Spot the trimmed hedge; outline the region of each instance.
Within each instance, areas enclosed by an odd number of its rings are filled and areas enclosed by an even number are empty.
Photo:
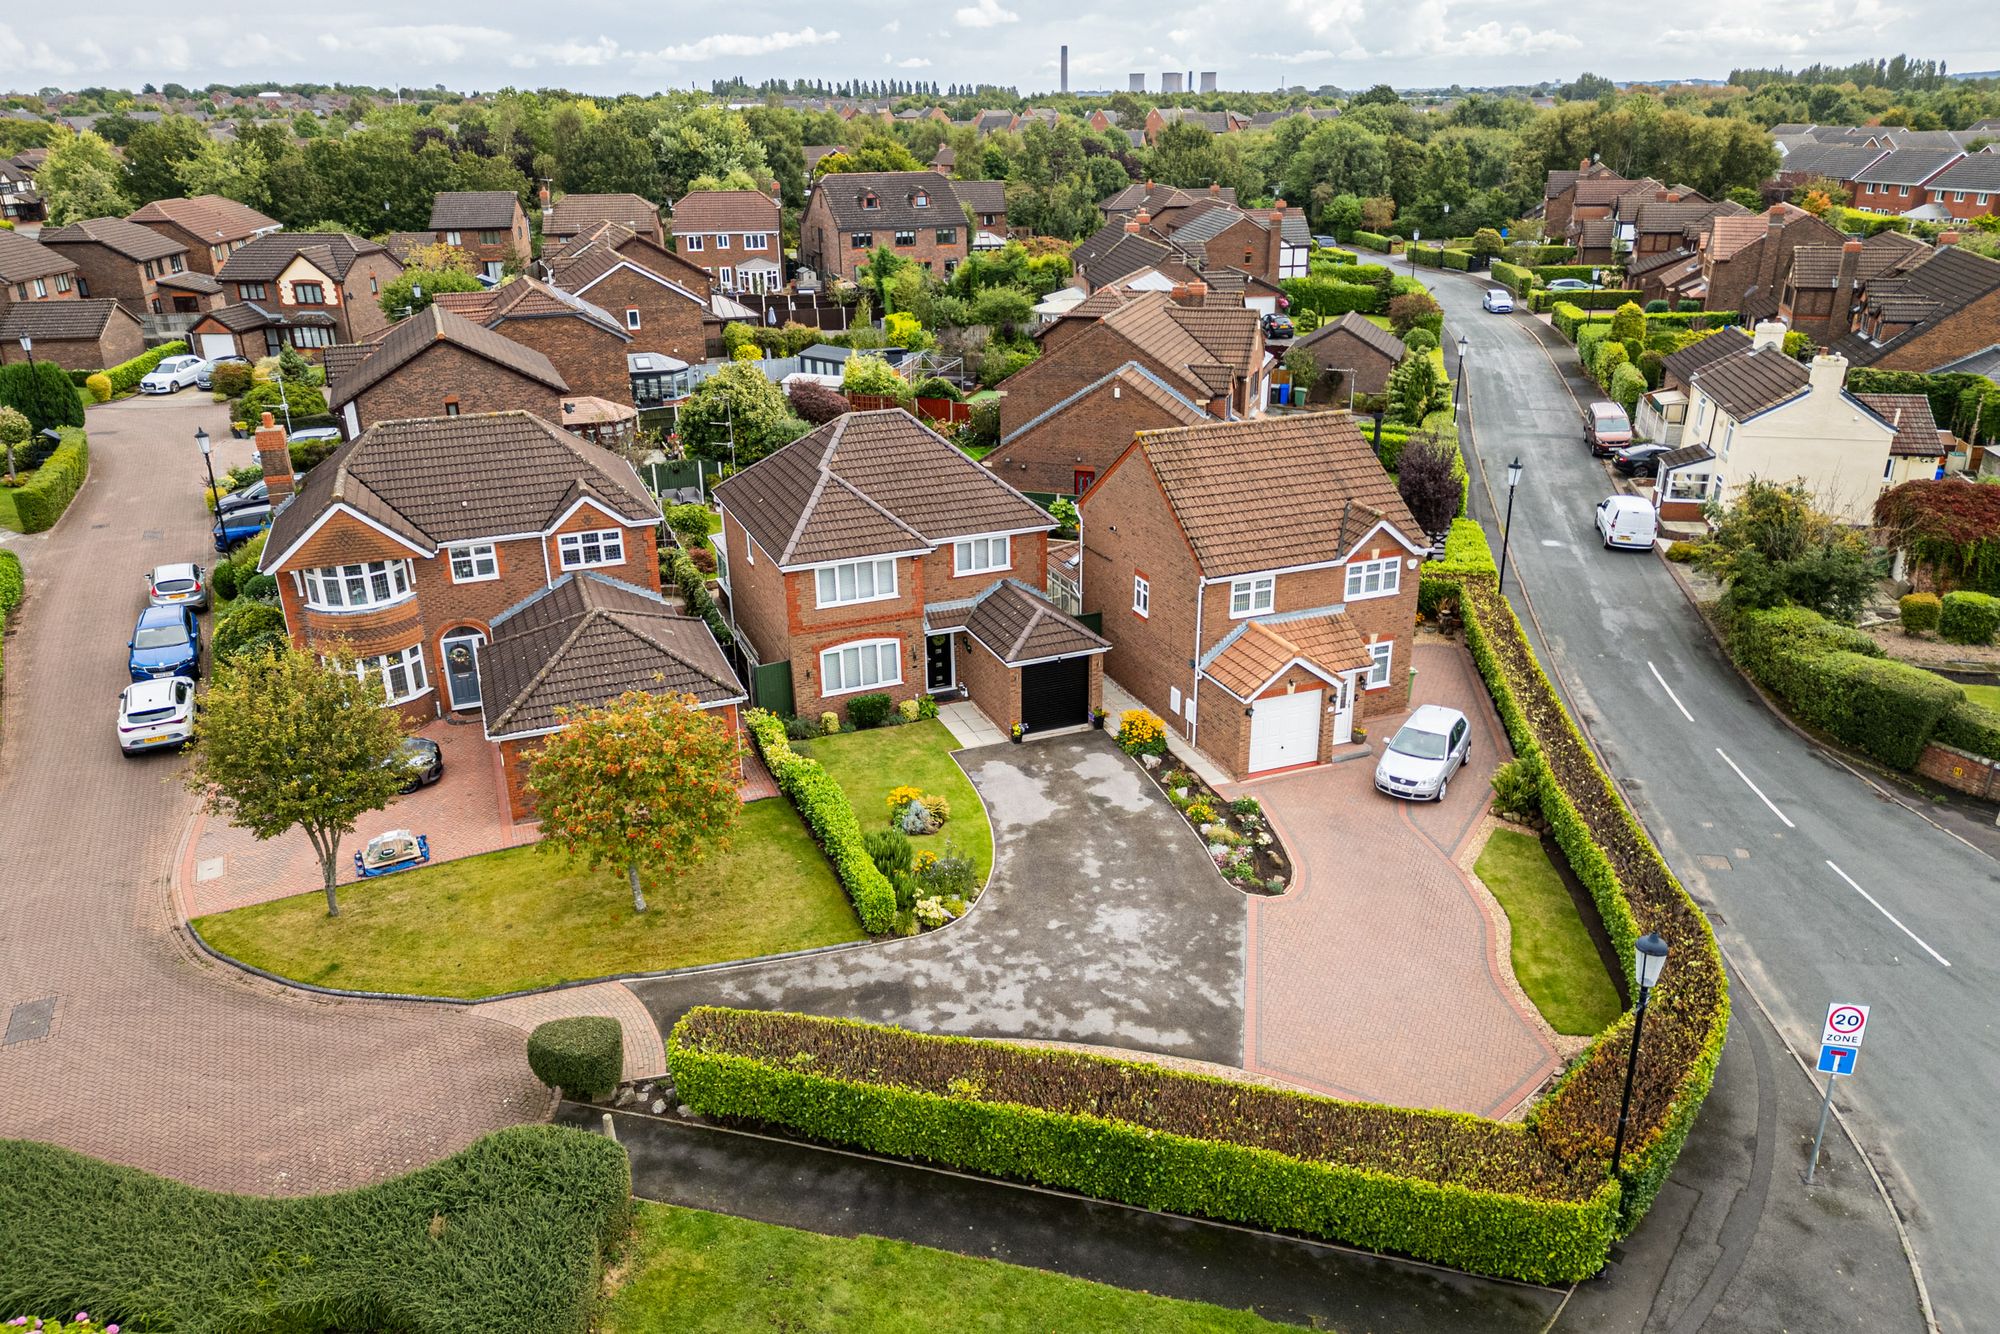
[[[25,483],[13,491],[13,500],[23,533],[37,533],[51,528],[60,518],[87,478],[89,461],[87,438],[82,430],[70,426],[61,429],[62,441]]]
[[[1936,594],[1928,592],[1914,592],[1899,598],[1899,619],[1904,632],[1912,634],[1925,632],[1936,629],[1941,613],[1941,600]]]
[[[1536,289],[1530,296],[1530,308],[1537,313],[1549,313],[1562,304],[1572,305],[1582,310],[1613,310],[1629,301],[1636,303],[1644,294],[1635,289],[1607,289],[1592,291],[1571,290],[1552,292],[1546,289]]]
[[[1516,263],[1531,267],[1561,264],[1574,258],[1577,247],[1559,244],[1540,244],[1542,245],[1518,247]]]
[[[782,720],[767,710],[751,709],[744,713],[744,723],[777,783],[791,801],[824,850],[864,929],[875,936],[885,934],[893,927],[896,909],[893,887],[868,855],[860,823],[845,792],[817,761],[798,755],[789,745]]]
[[[24,574],[18,554],[9,548],[0,548],[0,633],[4,631],[25,596]],[[0,675],[4,675],[4,663],[0,661]]]
[[[138,357],[105,369],[102,373],[110,380],[114,395],[129,393],[137,389],[140,381],[158,366],[159,362],[169,356],[181,355],[189,351],[185,341],[171,341],[149,350]]]
[[[1352,245],[1378,253],[1392,253],[1397,239],[1382,234],[1358,230],[1351,233],[1347,239]]]
[[[1648,390],[1647,375],[1637,366],[1626,361],[1618,365],[1613,372],[1607,389],[1612,399],[1620,404],[1627,414],[1628,420],[1636,417],[1637,402]]]
[[[1932,738],[1935,742],[1993,759],[2000,759],[2000,713],[1967,699],[1962,698],[1951,706],[1940,720]]]
[[[540,1023],[530,1032],[525,1049],[529,1067],[543,1084],[560,1090],[567,1099],[586,1099],[603,1096],[617,1087],[623,1072],[622,1028],[618,1020],[603,1016],[574,1016]]]
[[[1295,309],[1309,310],[1323,318],[1333,318],[1349,312],[1379,313],[1386,304],[1386,288],[1369,283],[1349,282],[1327,277],[1312,276],[1283,280],[1280,285]]]
[[[1489,268],[1493,278],[1511,291],[1516,298],[1525,298],[1533,284],[1533,274],[1529,268],[1495,259]]]
[[[211,1193],[37,1142],[0,1142],[0,1311],[89,1312],[98,1320],[183,1334],[392,1329],[409,1334],[583,1334],[588,1330],[607,1252],[629,1226],[630,1171],[626,1152],[608,1138],[560,1127],[533,1125],[504,1129],[439,1162],[397,1179],[343,1193],[291,1199]]]
[[[810,1137],[1072,1190],[1147,1208],[1298,1231],[1484,1273],[1550,1284],[1580,1280],[1602,1268],[1612,1239],[1617,1191],[1546,1158],[1527,1128],[1453,1113],[1382,1107],[1233,1082],[1137,1062],[974,1039],[923,1035],[848,1020],[698,1007],[677,1023],[666,1044],[676,1092],[699,1112],[780,1125]],[[1475,1182],[1503,1178],[1505,1187],[1482,1189]]]
[[[1472,269],[1475,256],[1469,252],[1448,247],[1443,253],[1444,269],[1468,273]]]
[[[1948,642],[1969,645],[1990,645],[2000,629],[2000,599],[1986,594],[1965,590],[1957,590],[1943,595],[1937,627],[1940,638]]]
[[[1601,274],[1607,269],[1615,266],[1554,263],[1546,263],[1529,266],[1537,281],[1537,286],[1545,286],[1551,282],[1566,279],[1590,282],[1594,273]]]
[[[688,612],[703,619],[718,642],[726,648],[734,641],[727,623],[708,588],[708,576],[701,571],[681,547],[671,540],[661,541],[660,562],[662,571],[676,586],[683,598]]]

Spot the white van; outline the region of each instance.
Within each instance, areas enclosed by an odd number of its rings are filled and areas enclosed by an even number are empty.
[[[1629,495],[1614,495],[1601,502],[1596,511],[1596,525],[1605,548],[1651,549],[1657,533],[1657,519],[1652,507],[1645,499]]]

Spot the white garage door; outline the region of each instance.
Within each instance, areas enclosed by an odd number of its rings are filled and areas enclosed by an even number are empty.
[[[226,334],[205,334],[200,335],[199,352],[206,360],[236,354],[238,350],[234,336]]]
[[[1318,746],[1323,691],[1313,690],[1258,699],[1253,705],[1248,771],[1257,772],[1315,762],[1319,759]]]

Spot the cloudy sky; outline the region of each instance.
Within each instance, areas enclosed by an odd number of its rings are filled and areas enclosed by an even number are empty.
[[[1935,0],[1680,0],[1632,23],[1615,6],[1517,0],[1189,0],[1163,6],[1155,0],[945,0],[928,11],[883,0],[817,5],[795,0],[745,0],[725,6],[635,6],[598,1],[490,0],[477,7],[352,5],[279,7],[232,0],[173,8],[151,0],[83,0],[75,5],[0,6],[0,81],[21,87],[309,80],[479,89],[549,85],[602,94],[707,84],[714,77],[914,78],[1011,83],[1031,92],[1055,87],[1058,44],[1069,44],[1071,88],[1124,88],[1128,72],[1143,70],[1157,89],[1160,70],[1218,70],[1222,87],[1482,84],[1570,78],[1585,68],[1620,80],[1724,76],[1732,66],[1839,61],[1893,54],[1942,55],[1960,70],[2000,68],[2000,7]]]

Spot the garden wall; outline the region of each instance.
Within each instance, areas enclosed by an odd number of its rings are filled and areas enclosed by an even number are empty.
[[[1925,744],[1915,769],[1918,774],[1955,790],[1986,800],[2000,800],[2000,761],[1932,741]]]

